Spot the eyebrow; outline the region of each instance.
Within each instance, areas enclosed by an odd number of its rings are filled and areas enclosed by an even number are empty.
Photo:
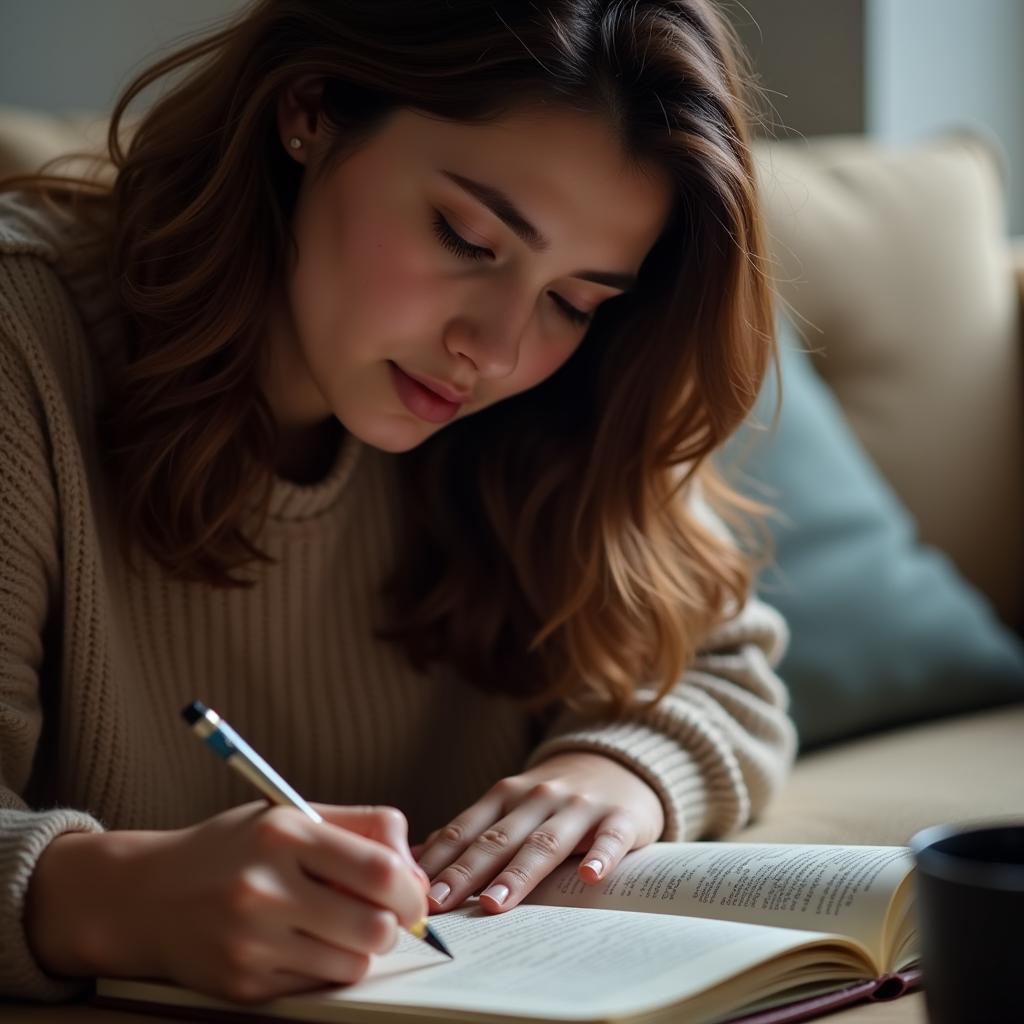
[[[520,238],[533,251],[542,252],[550,248],[550,242],[521,212],[506,193],[494,186],[482,183],[448,170],[442,170],[442,174],[471,195],[485,206]],[[580,270],[567,276],[619,289],[624,291],[636,284],[636,276],[631,274],[591,270]]]

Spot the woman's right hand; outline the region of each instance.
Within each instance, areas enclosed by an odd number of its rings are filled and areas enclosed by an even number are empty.
[[[387,952],[396,943],[399,927],[409,927],[426,916],[427,880],[409,852],[405,817],[393,808],[315,805],[325,822],[317,824],[296,809],[259,803],[237,807],[180,831],[71,833],[57,837],[38,860],[29,892],[25,924],[34,953],[48,972],[65,976],[101,975],[164,978],[209,994],[239,1002],[252,1002],[322,986],[356,981],[369,969],[370,954]]]

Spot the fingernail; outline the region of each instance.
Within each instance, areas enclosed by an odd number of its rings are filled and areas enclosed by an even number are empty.
[[[487,896],[495,902],[499,904],[503,904],[509,895],[509,887],[503,884],[496,884],[487,888],[481,895]]]
[[[583,866],[592,869],[596,875],[600,876],[604,866],[602,861],[595,858],[586,862]]]
[[[430,888],[427,895],[432,900],[439,905],[443,903],[450,893],[451,889],[449,885],[443,882],[435,882]]]

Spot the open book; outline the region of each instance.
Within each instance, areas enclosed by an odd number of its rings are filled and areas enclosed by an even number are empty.
[[[799,1020],[853,1001],[897,995],[916,984],[918,951],[912,911],[912,857],[901,847],[714,843],[659,843],[631,853],[607,879],[591,888],[577,879],[577,859],[565,863],[535,889],[528,902],[501,915],[485,914],[473,901],[451,913],[431,917],[431,925],[455,955],[452,961],[405,933],[393,952],[375,959],[370,973],[358,983],[242,1008],[171,985],[100,978],[96,998],[107,1005],[158,1004],[192,1012],[236,1010],[248,1021],[262,1017],[321,1022],[446,1021],[685,1021],[706,1024],[741,1018],[759,1021]]]

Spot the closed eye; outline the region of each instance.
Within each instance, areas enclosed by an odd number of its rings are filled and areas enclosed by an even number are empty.
[[[448,250],[461,257],[476,260],[482,260],[488,258],[494,258],[494,253],[489,249],[473,245],[455,232],[440,211],[435,210],[433,223],[435,232],[442,245]]]
[[[433,221],[434,231],[443,247],[459,257],[476,261],[494,258],[494,254],[490,249],[471,244],[454,230],[440,211],[435,210]],[[569,321],[577,325],[585,325],[591,321],[592,315],[573,306],[557,293],[550,292],[553,301]]]
[[[549,293],[554,301],[570,321],[576,324],[583,325],[588,324],[592,318],[592,314],[583,311],[571,305],[559,295],[555,293]]]

